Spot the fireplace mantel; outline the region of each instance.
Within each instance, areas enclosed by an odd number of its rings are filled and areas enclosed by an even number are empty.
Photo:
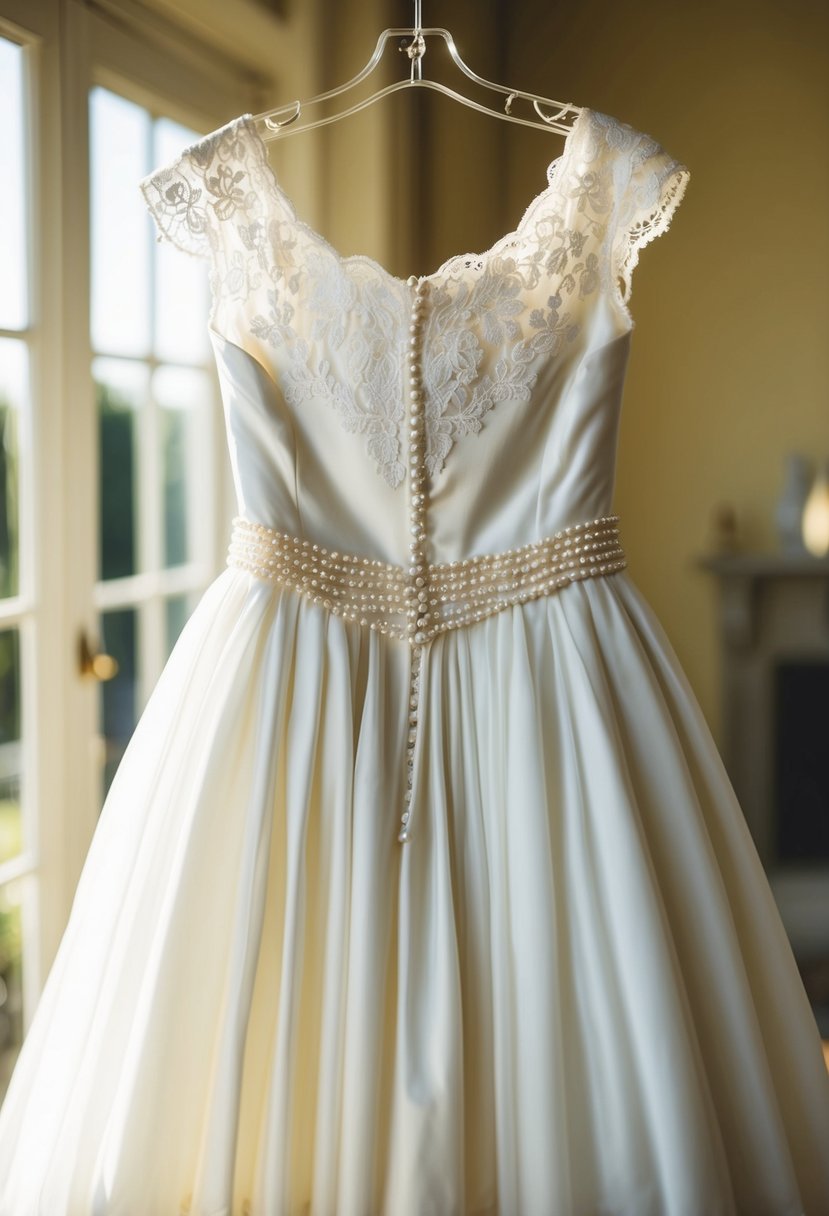
[[[829,648],[829,557],[817,558],[806,553],[761,552],[703,555],[698,560],[698,564],[715,574],[721,582],[721,637],[728,647],[744,648],[752,646],[756,641],[757,614],[761,607],[763,594],[775,593],[768,585],[776,581],[804,580],[816,583],[812,593],[802,604],[810,616],[816,607],[819,614],[822,599],[822,635],[824,644]]]

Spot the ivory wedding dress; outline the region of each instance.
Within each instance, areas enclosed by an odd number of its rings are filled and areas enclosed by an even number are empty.
[[[0,1216],[825,1216],[829,1211],[829,1085],[814,1019],[745,820],[697,702],[665,633],[631,577],[612,501],[621,395],[630,340],[629,281],[641,247],[666,228],[689,176],[652,138],[585,108],[517,227],[483,254],[453,257],[432,274],[403,281],[367,257],[342,257],[298,216],[276,179],[252,116],[241,115],[140,183],[163,238],[210,264],[210,335],[219,372],[238,503],[224,568],[194,609],[145,708],[106,798],[64,934],[0,1113]]]

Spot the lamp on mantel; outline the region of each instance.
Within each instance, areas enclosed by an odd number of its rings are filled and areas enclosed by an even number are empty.
[[[829,460],[827,460],[817,474],[804,505],[802,519],[802,539],[808,551],[818,558],[829,554]]]

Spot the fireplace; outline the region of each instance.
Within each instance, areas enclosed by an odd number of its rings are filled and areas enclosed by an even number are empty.
[[[829,660],[823,654],[810,658],[782,659],[774,663],[771,731],[774,750],[773,759],[772,811],[770,860],[776,867],[800,864],[829,866]]]

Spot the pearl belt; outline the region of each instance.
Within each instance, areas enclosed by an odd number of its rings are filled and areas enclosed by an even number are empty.
[[[422,645],[440,633],[473,623],[505,608],[547,594],[573,581],[621,570],[628,563],[618,540],[618,516],[611,515],[572,525],[538,541],[497,553],[480,555],[442,563],[427,563],[421,575],[409,576],[405,567],[338,551],[243,518],[235,516],[226,564],[245,569],[266,581],[280,582],[319,603],[334,614],[396,639]],[[414,602],[418,616],[409,611]]]

